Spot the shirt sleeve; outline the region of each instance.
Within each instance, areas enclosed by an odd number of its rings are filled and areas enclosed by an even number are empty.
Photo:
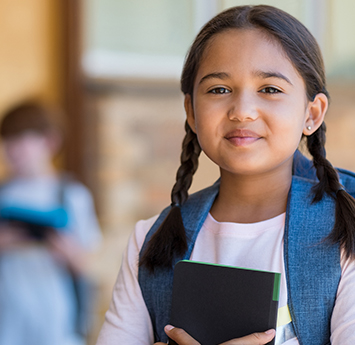
[[[132,345],[140,344],[141,345],[152,345],[154,341],[152,325],[148,311],[146,307],[138,281],[138,261],[139,253],[144,241],[146,234],[157,218],[157,216],[145,221],[141,221],[136,224],[135,230],[130,237],[129,241],[123,256],[122,265],[116,282],[114,287],[113,294],[109,309],[106,313],[105,320],[99,335],[96,345],[115,345],[119,344]]]
[[[342,252],[341,264],[342,270],[341,279],[338,288],[337,295],[331,321],[331,345],[348,345],[355,344],[355,292],[355,262],[345,258]]]

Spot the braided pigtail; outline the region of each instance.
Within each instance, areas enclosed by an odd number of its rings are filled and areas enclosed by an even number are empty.
[[[345,253],[346,258],[355,259],[355,199],[345,191],[339,180],[338,173],[326,158],[325,146],[325,135],[326,127],[323,122],[321,126],[315,133],[307,137],[307,146],[309,151],[313,157],[313,162],[319,182],[313,189],[314,195],[313,202],[317,202],[321,200],[325,192],[336,200],[335,221],[334,228],[327,238],[332,243],[339,243]]]
[[[313,188],[314,196],[313,202],[317,202],[321,200],[325,192],[326,193],[332,196],[334,196],[341,186],[339,180],[338,175],[336,171],[331,164],[326,158],[325,143],[325,137],[326,127],[324,121],[318,130],[311,135],[307,137],[307,146],[310,153],[313,157],[313,163],[316,170],[317,177],[319,181],[317,185]]]
[[[171,193],[171,208],[167,216],[149,241],[140,261],[140,265],[146,266],[149,270],[153,272],[155,267],[159,266],[168,268],[172,266],[174,256],[179,255],[183,255],[187,249],[187,241],[180,208],[188,198],[188,191],[192,183],[193,176],[198,167],[198,159],[201,152],[201,148],[198,142],[196,134],[193,132],[186,121],[185,126],[186,134],[182,144],[182,151],[180,160],[181,164],[177,172],[176,181]]]

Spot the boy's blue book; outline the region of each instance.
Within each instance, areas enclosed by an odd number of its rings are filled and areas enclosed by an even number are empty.
[[[45,210],[47,211],[40,210],[21,207],[11,206],[2,206],[0,209],[0,218],[6,220],[21,221],[25,223],[29,223],[34,224],[40,226],[45,226],[49,227],[58,228],[65,227],[68,222],[68,216],[67,212],[63,208],[59,207],[55,209]]]
[[[242,337],[257,332],[262,332],[272,328],[276,330],[281,273],[255,270],[183,260],[176,264],[174,271],[171,318],[170,323],[174,326],[183,329],[199,342],[204,345],[216,345],[232,339]],[[168,344],[177,344],[170,339]],[[269,344],[275,344],[273,339]]]
[[[45,238],[48,231],[55,229],[60,232],[65,231],[65,227],[68,223],[69,218],[67,212],[64,208],[60,207],[46,211],[14,206],[6,206],[0,205],[0,221],[7,221],[19,223],[23,225],[29,235],[34,239],[41,240]]]

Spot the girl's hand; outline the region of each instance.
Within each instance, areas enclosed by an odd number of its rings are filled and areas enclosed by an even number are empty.
[[[254,333],[250,335],[241,338],[235,339],[225,342],[220,345],[263,345],[268,343],[274,338],[275,334],[275,330],[272,329],[265,332],[258,333]],[[169,338],[173,339],[177,344],[182,345],[201,345],[199,343],[184,331],[184,330],[167,325],[164,329]],[[161,343],[156,343],[153,345],[165,345],[167,344]]]

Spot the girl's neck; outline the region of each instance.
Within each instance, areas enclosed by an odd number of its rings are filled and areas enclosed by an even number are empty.
[[[292,175],[291,170],[276,173],[272,173],[261,176],[236,176],[225,172],[221,172],[221,181],[219,193],[211,209],[212,216],[218,221],[222,222],[253,223],[258,222],[272,218],[285,212],[287,204],[287,198],[292,179]]]

